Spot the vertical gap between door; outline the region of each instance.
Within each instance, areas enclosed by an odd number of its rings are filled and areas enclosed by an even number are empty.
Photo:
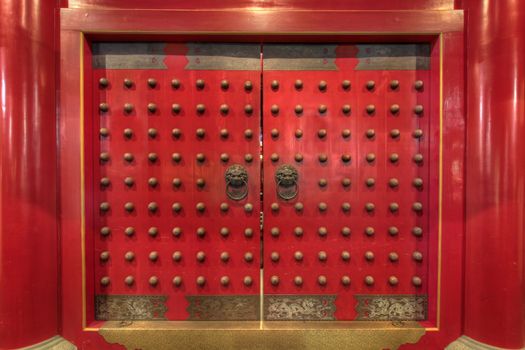
[[[259,259],[260,263],[260,323],[259,325],[261,330],[263,328],[264,294],[264,185],[264,162],[263,123],[264,118],[263,117],[263,100],[264,96],[263,91],[263,46],[261,43],[260,48],[260,99],[259,113],[260,131],[259,137],[260,153],[260,181],[259,185],[260,193],[260,253]]]

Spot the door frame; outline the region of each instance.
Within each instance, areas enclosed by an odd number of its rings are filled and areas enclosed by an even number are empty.
[[[139,10],[61,9],[61,38],[59,114],[58,123],[59,136],[60,226],[61,262],[60,266],[62,334],[76,343],[101,341],[100,334],[108,341],[121,343],[137,349],[145,341],[155,342],[159,337],[166,336],[184,347],[184,340],[190,339],[195,347],[196,335],[203,344],[219,346],[229,344],[231,337],[244,346],[282,347],[284,343],[275,340],[286,338],[286,343],[315,347],[323,339],[333,344],[363,344],[371,339],[382,348],[395,348],[401,344],[422,341],[417,345],[443,347],[461,335],[463,282],[464,220],[464,150],[465,134],[464,99],[463,11],[328,11],[244,9],[240,10]],[[84,131],[84,115],[90,112],[90,106],[84,103],[85,94],[90,88],[84,78],[90,43],[94,40],[123,41],[147,40],[152,41],[293,42],[325,43],[330,42],[437,42],[440,48],[440,170],[439,208],[440,255],[438,271],[438,318],[434,324],[366,322],[345,322],[313,324],[281,323],[276,325],[266,322],[202,325],[174,322],[160,326],[158,321],[135,322],[132,329],[108,322],[88,322],[89,304],[87,300],[85,218],[86,201],[83,165],[90,153],[84,151]],[[217,328],[230,335],[225,338],[216,332]],[[195,337],[188,337],[188,331]]]

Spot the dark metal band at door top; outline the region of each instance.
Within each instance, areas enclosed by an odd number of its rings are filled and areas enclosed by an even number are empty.
[[[260,123],[263,119],[264,171],[264,231],[263,316],[268,320],[422,320],[427,318],[428,268],[428,222],[430,61],[428,45],[264,45],[263,88],[261,92],[261,45],[239,44],[103,43],[93,44],[93,114],[87,125],[92,129],[93,158],[87,157],[93,195],[92,230],[87,233],[93,240],[95,318],[102,320],[162,319],[175,320],[255,320],[260,318],[259,253],[261,249],[259,235]]]
[[[337,64],[345,61],[352,64],[351,70],[430,70],[430,46],[426,44],[358,44],[354,45],[266,44],[263,51],[265,71],[337,71],[342,69]],[[252,70],[260,72],[261,68],[261,46],[250,44],[214,44],[188,43],[179,51],[169,51],[177,45],[162,43],[94,43],[93,48],[93,68],[98,69],[136,69],[165,70],[169,69],[166,62],[170,55],[178,55],[185,54],[186,64],[184,69],[191,70],[247,71]]]

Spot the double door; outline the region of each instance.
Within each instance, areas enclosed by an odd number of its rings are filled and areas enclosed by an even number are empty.
[[[90,272],[87,276],[95,320],[355,320],[426,320],[435,308],[436,256],[433,201],[436,148],[433,144],[432,103],[431,46],[424,44],[339,44],[335,45],[182,43],[93,43],[93,76],[87,78],[92,96],[92,115],[86,132],[88,181],[86,191],[93,205],[87,207]]]

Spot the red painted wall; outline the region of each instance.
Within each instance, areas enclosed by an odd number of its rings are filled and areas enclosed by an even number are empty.
[[[2,0],[0,4],[0,102],[0,271],[0,349],[11,349],[39,342],[58,334],[57,256],[56,164],[55,53],[55,5],[54,1],[26,0]]]

